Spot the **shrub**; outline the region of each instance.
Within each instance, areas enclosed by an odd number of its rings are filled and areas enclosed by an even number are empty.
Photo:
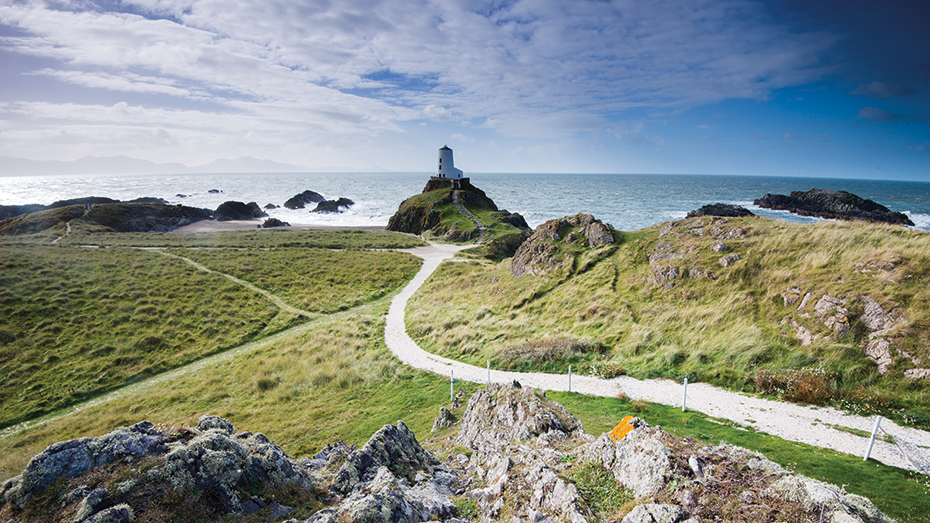
[[[792,401],[821,405],[834,398],[834,390],[835,374],[821,365],[817,366],[800,369],[794,369],[782,372],[762,369],[755,372],[753,380],[758,390],[766,394],[779,396]]]

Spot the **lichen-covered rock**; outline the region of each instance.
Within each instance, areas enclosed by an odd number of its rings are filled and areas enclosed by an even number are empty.
[[[578,448],[581,461],[598,463],[604,466],[620,484],[632,491],[635,497],[640,498],[656,494],[663,488],[671,474],[670,451],[662,441],[663,431],[650,427],[640,419],[634,418],[633,423],[635,428],[622,439],[616,442],[610,439],[607,434],[603,434],[595,441]]]
[[[475,393],[469,400],[466,410],[461,419],[459,433],[455,439],[456,444],[462,445],[486,454],[495,453],[504,446],[551,432],[560,432],[566,437],[584,433],[581,422],[558,403],[547,399],[544,395],[530,388],[517,388],[495,384],[491,384]]]
[[[432,427],[431,432],[435,432],[444,428],[450,427],[454,422],[454,417],[451,411],[447,407],[444,406],[440,407],[440,412],[435,419]]]
[[[835,519],[833,515],[849,516],[846,520],[859,522],[890,523],[894,521],[877,509],[872,502],[867,499],[857,495],[847,493],[842,488],[815,480],[802,475],[788,475],[775,482],[768,490],[769,494],[782,497],[790,501],[800,502],[808,511],[818,510],[824,512],[825,521]]]
[[[729,267],[733,265],[737,261],[741,258],[738,254],[731,254],[718,259],[719,264],[724,267]]]
[[[433,482],[423,482],[411,487],[406,486],[403,482],[393,475],[387,466],[380,466],[377,470],[374,478],[351,493],[340,505],[336,512],[346,520],[358,523],[373,523],[390,522],[401,523],[449,519],[457,515],[458,509],[439,485]]]
[[[13,481],[5,488],[4,498],[20,504],[33,494],[42,490],[60,478],[70,478],[80,476],[95,467],[107,465],[122,459],[132,459],[165,452],[168,448],[163,445],[162,435],[151,435],[124,428],[120,428],[111,433],[97,438],[84,438],[57,443],[49,446],[46,450],[32,458],[17,481]]]
[[[822,319],[823,323],[834,332],[838,336],[847,332],[850,328],[849,311],[843,306],[847,303],[845,299],[835,298],[825,294],[816,304],[814,310],[815,314]]]
[[[621,523],[675,523],[681,520],[682,514],[681,508],[675,505],[665,504],[646,503],[637,506],[622,519]]]
[[[358,483],[370,480],[380,467],[386,467],[393,472],[403,475],[408,475],[415,471],[427,467],[441,464],[432,454],[424,450],[413,434],[403,422],[399,421],[396,425],[386,425],[372,436],[363,448],[350,454],[335,477],[333,484],[337,491],[347,493]]]

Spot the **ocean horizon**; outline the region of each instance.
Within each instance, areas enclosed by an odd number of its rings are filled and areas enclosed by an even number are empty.
[[[780,194],[815,189],[844,190],[908,215],[918,230],[930,232],[930,182],[764,176],[716,175],[497,173],[466,173],[473,185],[484,191],[500,208],[523,215],[532,228],[547,220],[581,212],[588,213],[620,230],[633,231],[667,221],[684,218],[688,212],[707,204],[726,203],[740,205],[759,215],[794,222],[812,222],[820,219],[758,208],[751,203],[767,193]],[[286,199],[306,190],[316,191],[329,199],[345,197],[357,202],[348,211],[338,214],[321,214],[280,208],[267,211],[269,215],[294,224],[356,227],[361,226],[384,226],[403,200],[421,192],[431,173],[302,173],[247,174],[77,175],[0,177],[0,205],[49,204],[61,200],[92,196],[129,200],[141,197],[163,198],[170,203],[212,209],[227,201],[255,202],[262,207],[269,203],[280,207]]]

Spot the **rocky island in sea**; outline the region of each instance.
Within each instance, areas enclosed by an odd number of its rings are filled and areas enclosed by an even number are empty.
[[[913,226],[914,224],[904,213],[892,211],[886,207],[869,199],[865,199],[845,191],[835,191],[823,189],[814,189],[805,192],[799,191],[792,191],[790,196],[775,194],[766,194],[760,199],[754,200],[753,204],[763,208],[778,210],[786,210],[793,213],[805,216],[813,216],[831,219],[850,220],[860,220]]]

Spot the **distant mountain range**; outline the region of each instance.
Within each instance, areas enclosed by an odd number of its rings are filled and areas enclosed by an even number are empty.
[[[305,167],[280,163],[268,160],[262,160],[248,156],[235,159],[219,159],[201,166],[189,167],[181,163],[159,163],[122,156],[102,157],[88,156],[74,161],[41,161],[10,157],[0,157],[0,176],[61,175],[173,174],[216,173],[278,173],[319,171]]]

